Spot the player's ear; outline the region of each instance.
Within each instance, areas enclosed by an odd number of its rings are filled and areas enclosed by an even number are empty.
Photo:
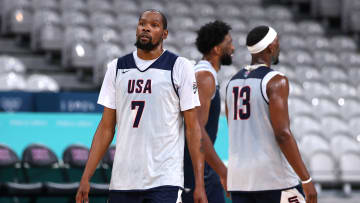
[[[165,40],[167,38],[168,34],[168,30],[166,28],[163,33],[163,40]]]
[[[221,53],[221,48],[218,44],[218,46],[214,46],[213,51],[214,51],[216,55],[220,55]]]

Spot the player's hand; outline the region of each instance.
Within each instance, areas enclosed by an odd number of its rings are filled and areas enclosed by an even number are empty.
[[[306,203],[317,203],[317,193],[314,185],[313,182],[308,182],[310,183],[302,184],[302,185],[305,195],[306,199]]]
[[[199,187],[195,187],[195,189],[193,195],[194,199],[194,203],[208,203],[204,186],[200,187],[199,185]]]
[[[220,180],[223,187],[226,193],[226,197],[230,198],[230,194],[227,190],[227,170],[226,173],[224,173],[221,177],[220,175]]]
[[[85,180],[81,180],[79,188],[76,195],[76,203],[87,203],[89,202],[89,198],[88,197],[90,189],[90,185],[89,181]]]

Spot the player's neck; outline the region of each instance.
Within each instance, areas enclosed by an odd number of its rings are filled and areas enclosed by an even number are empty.
[[[271,57],[267,57],[262,55],[263,56],[253,55],[252,54],[252,58],[251,65],[264,64],[268,67],[270,68],[271,66]]]
[[[211,56],[206,55],[206,56],[203,57],[203,60],[209,61],[217,73],[220,69],[220,61],[217,57]]]
[[[152,50],[145,50],[137,48],[137,55],[140,59],[147,60],[152,60],[157,58],[161,56],[164,50],[163,50],[162,46],[159,46],[154,49]]]

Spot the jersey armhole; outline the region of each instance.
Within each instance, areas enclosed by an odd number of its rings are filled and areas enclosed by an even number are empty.
[[[202,71],[206,71],[211,73],[212,77],[214,78],[215,84],[215,90],[211,98],[211,100],[215,97],[217,89],[218,84],[216,84],[217,82],[217,78],[215,78],[214,73],[210,70],[206,68],[199,68],[195,70],[195,74],[198,72]]]
[[[263,98],[268,105],[269,103],[269,99],[267,93],[267,85],[270,80],[277,75],[285,76],[284,75],[284,74],[280,72],[276,71],[272,71],[265,75],[265,76],[261,81],[260,85],[261,93],[263,97]]]

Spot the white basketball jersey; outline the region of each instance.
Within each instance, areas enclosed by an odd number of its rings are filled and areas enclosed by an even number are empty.
[[[143,190],[165,185],[183,187],[184,124],[181,112],[199,105],[198,97],[197,93],[195,77],[192,68],[193,67],[177,67],[177,71],[181,69],[191,69],[190,76],[182,74],[189,77],[184,79],[174,78],[175,63],[179,66],[180,63],[191,64],[186,59],[177,56],[166,50],[158,59],[154,60],[150,66],[145,69],[139,69],[135,61],[136,52],[127,55],[117,60],[115,77],[113,78],[115,87],[113,91],[115,104],[117,124],[117,133],[116,149],[110,186],[110,190]],[[106,97],[100,93],[99,102],[106,106]],[[186,97],[187,103],[182,101],[181,97]],[[185,86],[180,80],[187,80]],[[187,96],[183,93],[187,87]]]
[[[272,78],[280,73],[265,66],[251,66],[255,70],[244,69],[240,70],[229,82],[226,92],[226,103],[228,110],[229,140],[228,187],[228,191],[256,191],[273,190],[289,188],[299,184],[299,180],[297,176],[286,159],[276,141],[270,119],[268,104],[268,98],[266,92],[266,86],[268,82]]]

